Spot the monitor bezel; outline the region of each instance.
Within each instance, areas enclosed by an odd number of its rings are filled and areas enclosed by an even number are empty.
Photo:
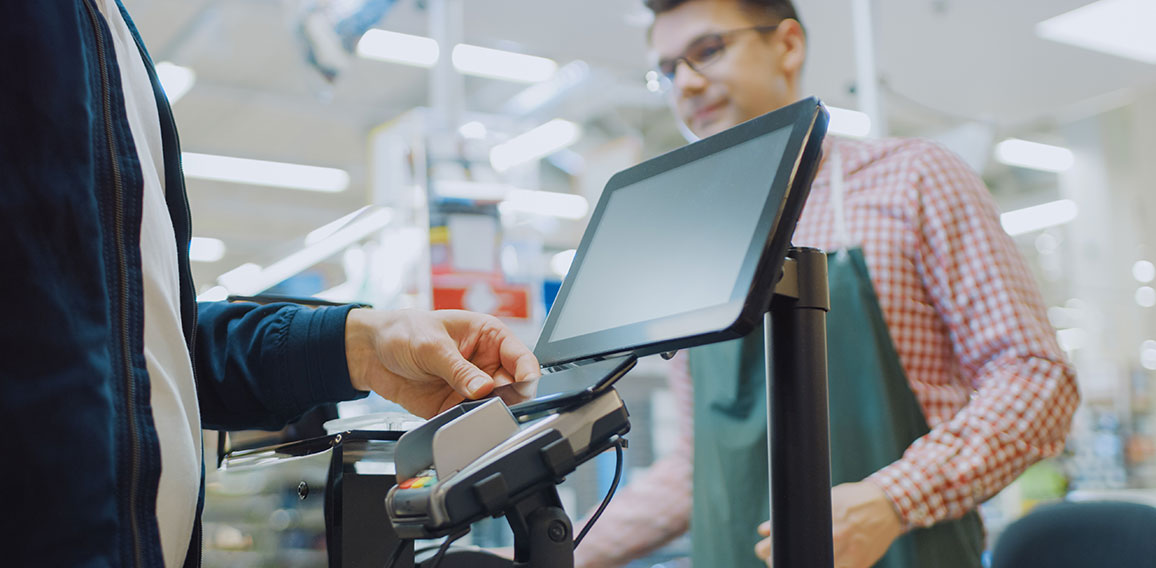
[[[827,130],[828,116],[819,99],[808,98],[618,172],[608,181],[590,219],[572,263],[570,274],[579,274],[588,249],[613,192],[688,163],[715,154],[742,143],[790,127],[791,132],[768,194],[775,195],[781,190],[784,196],[778,204],[768,202],[760,215],[753,238],[744,257],[734,295],[729,302],[705,310],[725,309],[732,312],[741,304],[737,317],[727,325],[668,339],[648,340],[644,330],[656,325],[683,326],[703,310],[681,313],[553,341],[549,341],[561,310],[551,309],[533,352],[543,367],[553,367],[580,360],[632,354],[639,357],[742,337],[757,327],[769,307],[790,241],[821,157],[821,144]],[[560,287],[554,306],[564,306],[574,280],[567,276]],[[738,293],[749,280],[745,294]]]

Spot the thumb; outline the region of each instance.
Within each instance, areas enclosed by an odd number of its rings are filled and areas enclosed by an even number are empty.
[[[492,378],[462,356],[460,352],[454,347],[452,341],[447,341],[434,360],[428,362],[433,373],[447,382],[458,393],[470,399],[475,399],[489,394],[495,386]]]

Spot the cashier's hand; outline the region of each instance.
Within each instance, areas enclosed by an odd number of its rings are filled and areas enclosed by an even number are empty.
[[[404,310],[393,311],[354,309],[349,312],[345,333],[347,359],[352,386],[359,390],[372,390],[421,417],[428,418],[467,399],[474,399],[487,395],[497,386],[536,378],[540,375],[538,362],[530,350],[499,320],[492,316],[465,311],[447,310],[432,311]]]
[[[836,568],[869,568],[885,554],[892,542],[902,534],[902,524],[890,501],[879,487],[869,481],[839,484],[832,489],[832,507],[834,556]],[[770,566],[771,540],[767,538],[757,543],[755,553]],[[758,526],[759,534],[769,538],[769,521]]]

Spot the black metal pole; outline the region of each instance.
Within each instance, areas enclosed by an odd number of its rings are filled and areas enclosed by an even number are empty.
[[[827,375],[825,316],[829,308],[826,256],[820,249],[792,248],[788,253],[788,262],[769,311],[764,320],[766,343],[768,431],[773,565],[777,568],[820,568],[833,566]]]

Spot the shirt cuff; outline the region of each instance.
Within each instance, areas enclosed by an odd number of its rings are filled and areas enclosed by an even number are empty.
[[[286,382],[292,399],[311,405],[362,398],[369,393],[352,388],[348,367],[345,345],[345,323],[349,312],[357,306],[302,308],[296,311],[290,322],[285,352],[287,368],[292,373],[301,373],[302,380]]]
[[[903,461],[898,461],[870,475],[867,479],[881,488],[900,517],[904,533],[916,528],[928,527],[935,523],[933,515],[929,514],[929,508],[926,502],[927,496],[918,490],[911,480],[920,478],[914,474],[912,465]]]

